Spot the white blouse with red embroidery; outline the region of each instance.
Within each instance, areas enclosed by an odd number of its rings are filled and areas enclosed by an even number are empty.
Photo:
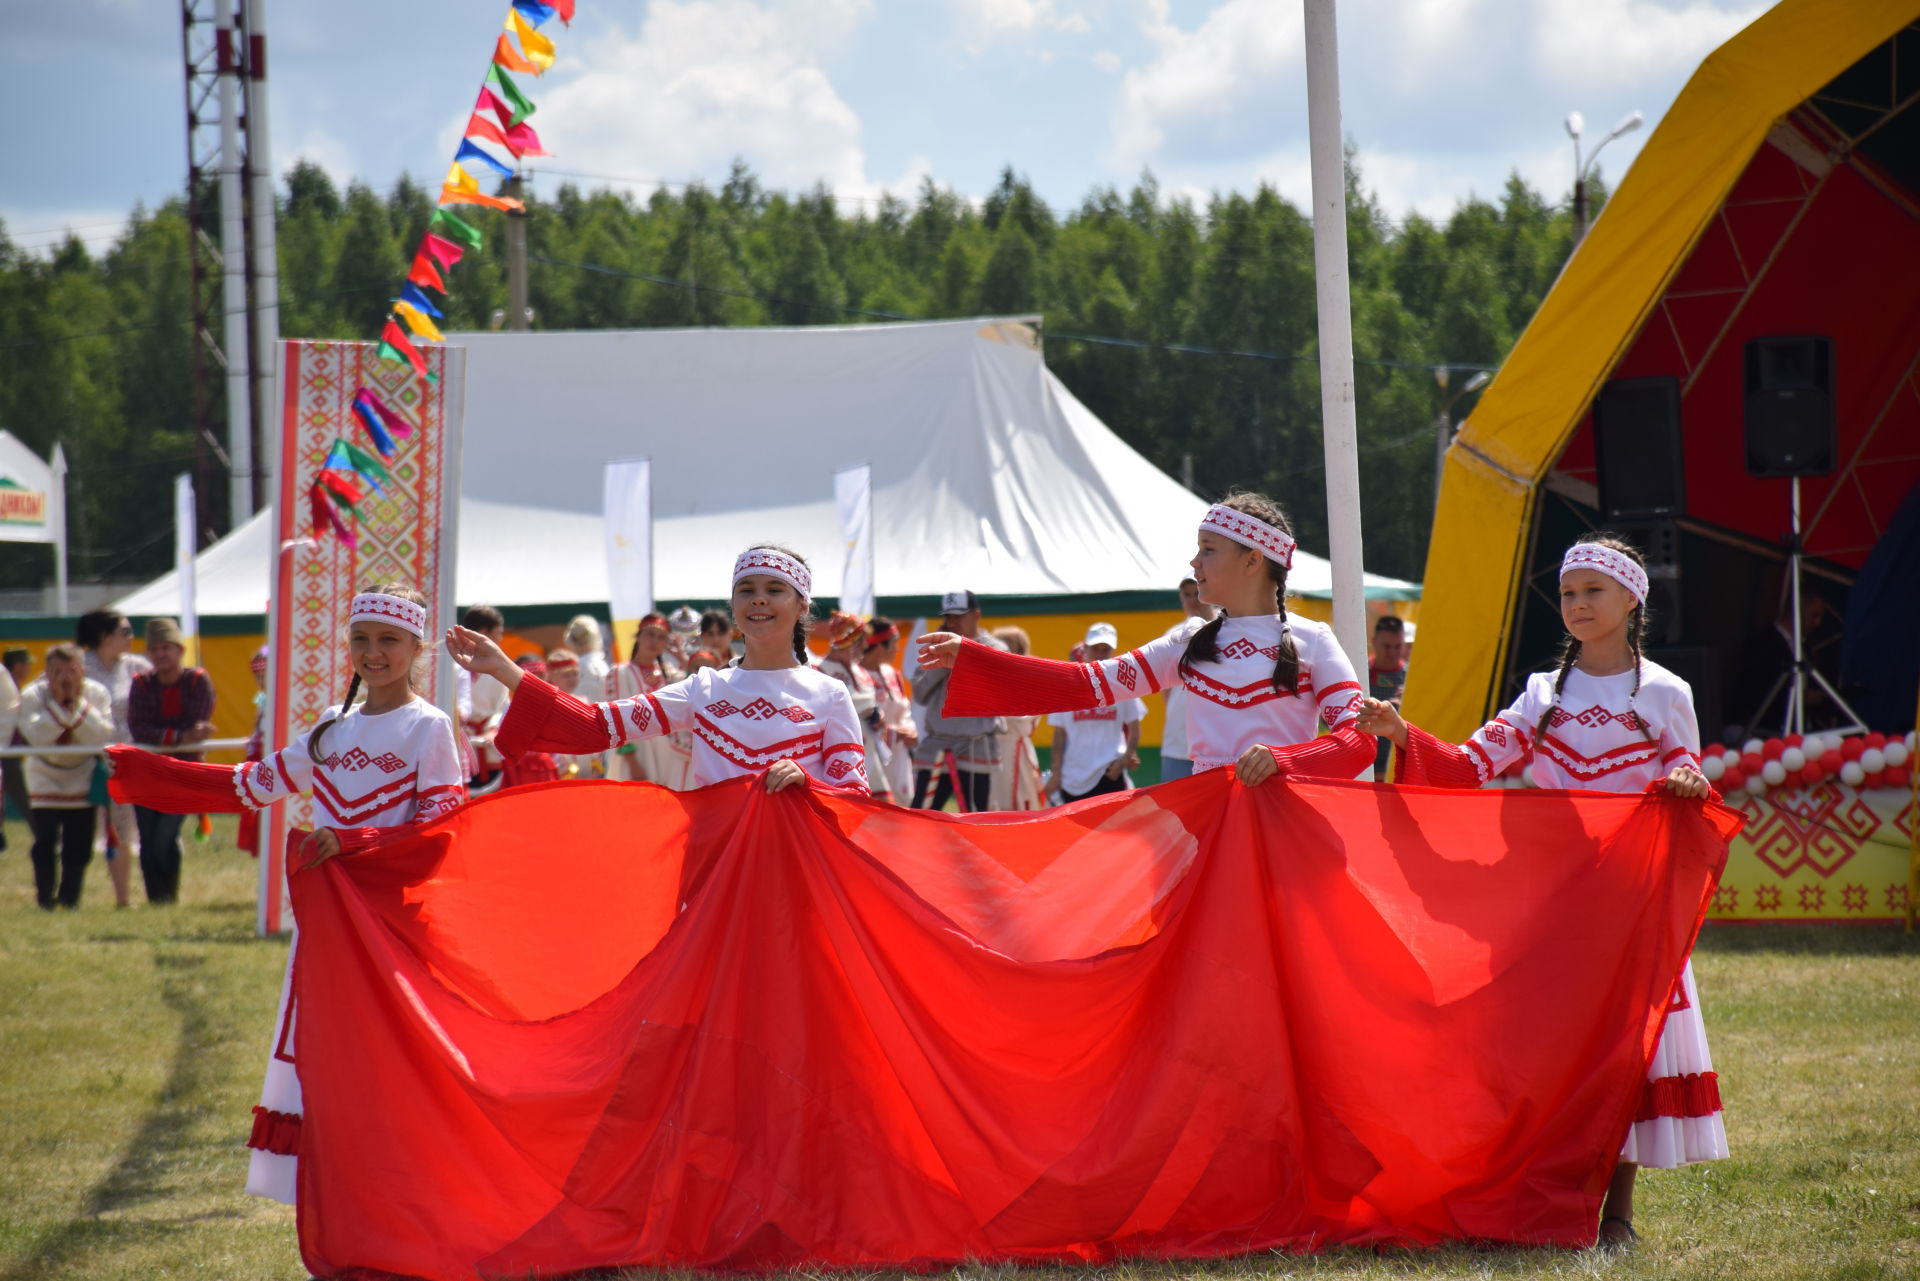
[[[559,718],[548,716],[541,725],[521,727],[511,706],[502,733],[517,745],[523,732],[539,750],[606,750],[670,732],[690,729],[693,741],[692,786],[699,787],[732,778],[762,773],[777,760],[793,760],[820,784],[869,795],[862,729],[845,684],[813,668],[759,669],[728,667],[700,670],[689,677],[650,692],[612,702],[586,705],[555,691],[554,700],[592,708],[603,742],[582,745]]]
[[[1534,673],[1518,700],[1479,730],[1464,745],[1482,784],[1533,753],[1528,769],[1531,781],[1544,788],[1638,792],[1682,763],[1698,768],[1700,745],[1690,686],[1663,666],[1642,659],[1639,692],[1634,694],[1634,672],[1598,677],[1571,670],[1556,707],[1553,692],[1555,672]],[[1554,708],[1549,725],[1539,727],[1550,706]]]
[[[1332,730],[1353,722],[1363,690],[1330,627],[1312,620],[1291,618],[1284,625],[1292,634],[1300,661],[1295,690],[1283,694],[1274,688],[1273,673],[1284,628],[1278,615],[1226,618],[1218,634],[1218,658],[1181,671],[1180,662],[1189,638],[1176,631],[1100,663],[1082,664],[1101,706],[1178,687],[1186,690],[1187,747],[1196,772],[1228,765],[1255,744],[1285,745],[1311,742],[1322,722]]]
[[[370,716],[359,705],[334,721],[320,738],[320,759],[309,759],[305,736],[262,760],[233,767],[233,789],[245,806],[254,810],[311,790],[317,826],[338,828],[387,827],[428,820],[459,806],[466,797],[466,771],[462,768],[450,717],[425,699],[414,698],[399,707]]]

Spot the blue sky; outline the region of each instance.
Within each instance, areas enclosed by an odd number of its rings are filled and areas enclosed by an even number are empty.
[[[521,78],[541,108],[532,122],[555,155],[533,169],[536,191],[571,180],[647,192],[656,182],[719,181],[739,155],[773,188],[827,186],[852,201],[915,188],[925,176],[977,198],[1010,163],[1053,205],[1070,208],[1098,184],[1128,185],[1146,167],[1171,191],[1250,190],[1263,179],[1304,205],[1308,186],[1301,10],[1297,0],[581,0],[573,28],[550,24],[560,62],[544,79]],[[1495,195],[1514,169],[1557,200],[1571,184],[1572,150],[1560,123],[1571,108],[1584,112],[1591,141],[1634,108],[1655,124],[1703,57],[1767,6],[1750,0],[1340,0],[1344,132],[1357,145],[1364,178],[1394,218],[1415,210],[1441,217],[1470,194]],[[102,248],[135,200],[158,202],[181,188],[186,160],[177,7],[162,0],[64,0],[13,26],[1,60],[14,101],[33,105],[16,123],[17,152],[0,187],[0,215],[17,245],[42,249],[69,228]],[[393,0],[382,6],[271,0],[269,25],[274,163],[281,172],[301,156],[384,189],[404,171],[431,182],[448,164],[507,0]],[[1637,152],[1647,130],[1610,144],[1602,168],[1616,176]]]

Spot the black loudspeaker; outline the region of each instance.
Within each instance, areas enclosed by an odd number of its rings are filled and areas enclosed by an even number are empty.
[[[1821,335],[1753,338],[1744,348],[1744,411],[1746,468],[1755,477],[1821,476],[1835,470],[1836,452],[1831,340]]]
[[[1695,712],[1702,744],[1720,740],[1724,727],[1721,703],[1721,681],[1717,651],[1703,646],[1648,648],[1647,656],[1687,682],[1692,690]]]
[[[1685,482],[1682,452],[1680,393],[1676,377],[1615,380],[1604,386],[1593,409],[1600,504],[1607,519],[1673,516],[1685,511]]]
[[[1641,551],[1648,575],[1648,596],[1646,608],[1648,646],[1676,646],[1683,638],[1683,622],[1681,610],[1681,567],[1680,538],[1677,526],[1668,520],[1620,524],[1618,532]]]

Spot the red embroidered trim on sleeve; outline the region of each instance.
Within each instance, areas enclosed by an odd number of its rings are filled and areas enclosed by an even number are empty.
[[[1717,1084],[1717,1072],[1700,1073],[1656,1078],[1644,1083],[1635,1119],[1636,1123],[1662,1117],[1697,1118],[1710,1116],[1724,1110]]]
[[[300,1115],[271,1110],[261,1106],[254,1106],[253,1111],[253,1125],[246,1147],[282,1155],[295,1156],[299,1154],[302,1119]]]

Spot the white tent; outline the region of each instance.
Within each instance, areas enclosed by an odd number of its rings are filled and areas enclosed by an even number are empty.
[[[1072,608],[1066,599],[1150,591],[1162,602],[1183,573],[1204,503],[1134,451],[1075,399],[1042,362],[1037,317],[841,327],[453,334],[449,340],[468,349],[457,597],[463,602],[521,607],[599,604],[608,598],[600,515],[603,462],[631,456],[652,459],[656,599],[664,602],[721,600],[734,555],[753,540],[778,540],[810,557],[817,596],[838,595],[842,560],[831,476],[839,468],[867,462],[872,474],[877,590],[884,607],[903,612],[956,587],[990,598],[1020,598],[1035,611]],[[268,580],[272,515],[264,512],[200,555],[198,589],[201,615],[261,613]],[[130,615],[173,610],[178,592],[169,574],[116,604]],[[1290,584],[1299,595],[1330,594],[1328,563],[1301,551]],[[1369,595],[1415,596],[1415,584],[1369,575]]]

